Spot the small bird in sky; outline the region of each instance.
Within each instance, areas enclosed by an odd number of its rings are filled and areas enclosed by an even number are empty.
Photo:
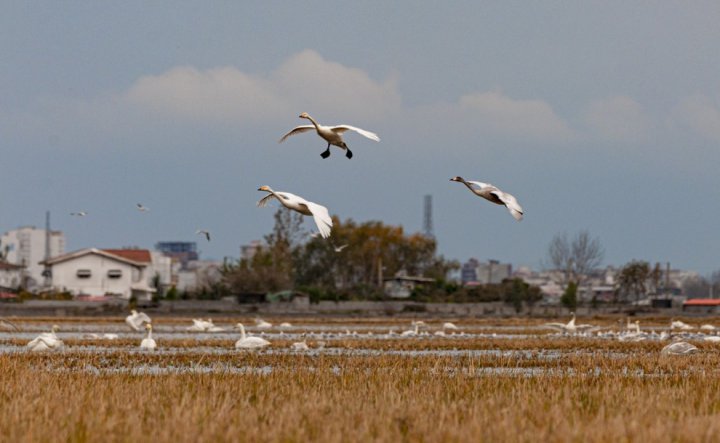
[[[204,235],[209,243],[210,239],[210,231],[200,229],[196,231],[197,236],[198,235]]]
[[[76,212],[71,212],[70,215],[72,216],[83,217],[87,215],[87,212],[83,211],[80,211]]]
[[[142,212],[146,212],[150,210],[150,208],[144,206],[140,203],[137,203],[136,205],[138,210]]]

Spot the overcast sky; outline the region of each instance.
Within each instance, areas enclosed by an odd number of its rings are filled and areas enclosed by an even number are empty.
[[[51,210],[53,227],[65,232],[68,250],[90,247],[152,246],[159,240],[197,240],[204,258],[238,257],[240,245],[262,237],[272,226],[274,208],[256,208],[261,184],[291,192],[323,205],[339,217],[402,224],[409,233],[422,230],[423,195],[433,195],[435,232],[442,255],[463,261],[471,257],[539,267],[554,234],[587,230],[606,247],[605,264],[621,265],[632,259],[666,262],[706,274],[720,267],[720,174],[720,3],[713,1],[495,1],[439,2],[414,0],[365,2],[4,1],[0,20],[0,232],[24,225],[44,225],[44,210]],[[327,160],[319,158],[325,143],[310,132],[276,143],[287,130],[307,122],[297,117],[304,110],[324,124],[351,124],[380,134],[380,144],[349,132],[345,138],[356,156],[348,161],[337,148]],[[518,197],[526,218],[518,224],[505,209],[482,200],[448,178],[457,175],[494,184]],[[210,244],[194,233],[201,227],[214,233]],[[134,209],[138,201],[152,209],[144,214]],[[70,217],[70,211],[88,211],[85,218]]]

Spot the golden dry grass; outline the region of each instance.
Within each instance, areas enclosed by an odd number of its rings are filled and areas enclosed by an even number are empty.
[[[396,339],[388,340],[345,338],[327,343],[332,347],[388,350],[467,349],[503,350],[507,352],[452,356],[376,354],[365,355],[244,353],[235,351],[217,355],[191,350],[172,354],[136,352],[137,341],[66,341],[70,348],[60,353],[17,353],[0,355],[0,433],[5,441],[200,441],[324,441],[423,441],[427,442],[478,441],[564,442],[647,441],[717,441],[720,429],[720,348],[701,343],[701,353],[684,357],[660,357],[661,342],[635,343],[541,336],[517,339]],[[74,344],[92,344],[124,348],[95,353],[73,349]],[[210,340],[211,346],[231,348],[232,340]],[[192,346],[193,339],[181,339],[176,347]],[[290,341],[273,341],[274,348],[289,346]],[[555,349],[555,355],[549,359],[542,349]]]

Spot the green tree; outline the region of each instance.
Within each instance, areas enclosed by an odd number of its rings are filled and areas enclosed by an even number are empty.
[[[577,285],[574,281],[570,281],[567,286],[560,300],[561,304],[567,308],[574,311],[577,307],[578,302],[577,297]]]

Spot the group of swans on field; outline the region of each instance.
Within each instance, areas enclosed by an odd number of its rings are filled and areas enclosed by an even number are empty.
[[[403,331],[398,334],[402,337],[409,337],[425,335],[430,335],[429,332],[424,331],[420,331],[420,327],[429,327],[424,321],[420,320],[418,321],[412,321],[410,325],[411,328]],[[435,331],[433,335],[440,336],[446,336],[446,331],[450,330],[455,331],[459,330],[459,327],[454,324],[450,322],[446,322],[442,324],[441,328]],[[389,336],[395,335],[394,329],[393,331],[392,329],[387,332]]]
[[[314,130],[327,144],[326,150],[321,153],[321,158],[329,158],[331,146],[335,146],[345,151],[345,155],[349,160],[354,155],[342,137],[346,131],[352,131],[378,143],[381,139],[375,133],[353,126],[344,124],[332,126],[321,125],[307,113],[303,112],[298,117],[309,120],[311,124],[297,126],[284,135],[279,141],[281,143],[291,136]],[[258,207],[263,207],[272,199],[276,199],[285,207],[306,216],[312,216],[322,237],[326,239],[330,236],[332,225],[332,220],[326,207],[285,191],[275,191],[266,185],[261,187],[257,190],[269,193],[258,202]],[[467,181],[457,175],[449,180],[463,183],[476,195],[496,204],[505,206],[513,217],[519,221],[523,219],[523,210],[513,195],[509,194],[490,184],[477,181]],[[344,246],[338,246],[335,251],[340,252]]]

